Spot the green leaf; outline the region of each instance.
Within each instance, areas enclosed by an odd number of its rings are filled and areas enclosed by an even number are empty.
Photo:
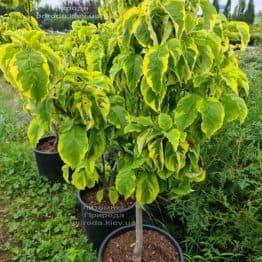
[[[45,122],[44,122],[38,117],[36,117],[30,122],[27,133],[29,140],[33,147],[37,147],[36,146],[39,141],[39,139],[45,135],[47,130],[48,130],[48,127]]]
[[[17,87],[24,97],[33,99],[37,102],[40,102],[45,99],[48,94],[48,89],[50,70],[46,59],[41,53],[31,50],[25,50],[18,52],[15,56],[10,63],[10,69],[11,67],[10,73],[15,81]]]
[[[79,167],[80,168],[76,168],[72,175],[72,179],[71,183],[78,189],[83,190],[87,187],[89,188],[93,188],[95,185],[97,181],[98,183],[99,178],[98,174],[95,169],[95,162],[93,161],[87,161],[84,165]]]
[[[180,137],[181,132],[177,129],[174,128],[167,132],[165,132],[165,136],[171,144],[173,147],[174,151],[176,151],[178,147],[179,143]]]
[[[134,91],[136,89],[142,75],[142,68],[143,60],[141,56],[137,54],[134,54],[130,55],[126,58],[125,63],[123,69],[127,78],[127,84],[129,88],[130,91]]]
[[[87,66],[88,71],[102,71],[103,59],[105,55],[103,45],[100,43],[99,38],[97,35],[94,35],[86,46],[85,53],[86,60]]]
[[[126,121],[127,112],[124,107],[119,105],[114,105],[116,106],[111,106],[110,111],[108,117],[108,121],[112,124],[117,128],[124,128],[126,125],[127,124]]]
[[[179,167],[179,165],[177,155],[171,143],[169,141],[166,145],[165,152],[165,166],[169,171],[174,172],[178,171]]]
[[[204,29],[206,29],[210,31],[212,30],[215,24],[216,18],[217,17],[217,13],[215,7],[208,1],[210,0],[200,0],[200,5],[203,13],[204,21]]]
[[[115,188],[114,187],[110,187],[109,189],[108,196],[110,201],[112,205],[114,205],[118,202],[119,196],[119,195]]]
[[[199,106],[202,99],[199,95],[193,94],[189,94],[180,99],[175,110],[175,122],[179,129],[183,130],[192,124],[197,117],[198,113]]]
[[[239,117],[242,124],[246,117],[247,116],[248,110],[244,101],[242,98],[234,96],[224,96],[221,101],[224,107],[225,113],[225,117],[224,121],[227,122],[233,121],[237,119]]]
[[[103,131],[99,131],[93,130],[90,132],[89,141],[89,142],[88,161],[95,161],[100,158],[103,153],[104,153],[106,146],[106,140],[105,135]]]
[[[64,180],[68,183],[70,183],[69,178],[69,174],[70,174],[69,170],[70,170],[68,165],[63,165],[62,169],[63,175]]]
[[[177,195],[185,195],[191,192],[190,183],[189,179],[185,177],[181,180],[179,180],[178,185],[172,190],[172,194],[173,193]]]
[[[167,71],[168,67],[169,49],[165,46],[154,46],[149,49],[144,58],[143,67],[143,71],[147,85],[152,88],[152,89],[156,94],[160,94],[162,89],[164,76]]]
[[[187,173],[186,175],[190,180],[191,181],[197,182],[201,182],[205,180],[206,176],[206,172],[203,170],[199,171],[201,172],[195,173]]]
[[[179,39],[173,38],[169,40],[168,41],[167,43],[170,54],[173,59],[175,64],[177,63],[179,59],[182,54],[183,51],[182,50],[181,43]]]
[[[161,110],[161,106],[166,94],[167,89],[166,85],[162,85],[161,89],[159,94],[155,93],[149,86],[146,82],[145,78],[143,78],[141,85],[141,92],[143,96],[143,98],[145,102],[150,108],[156,112],[158,112]]]
[[[123,24],[120,30],[121,30],[122,34],[122,38],[121,39],[123,42],[123,46],[128,46],[130,42],[132,34],[134,33],[135,28],[135,24],[137,17],[138,19],[139,11],[137,7],[132,7],[134,8],[131,8],[125,13],[123,21]]]
[[[164,157],[163,146],[162,139],[156,139],[156,140],[148,144],[149,157],[152,159],[155,165],[159,170],[163,170],[164,164]]]
[[[146,130],[144,131],[138,135],[137,140],[137,148],[138,154],[141,154],[146,143],[147,139],[149,135],[152,131],[152,129],[147,130],[149,129]]]
[[[219,129],[222,127],[224,119],[224,109],[222,105],[217,99],[213,98],[209,98],[207,99],[203,99],[199,108],[199,112],[201,113],[202,118],[201,129],[206,135],[209,138]]]
[[[179,38],[181,37],[184,30],[185,24],[185,2],[182,0],[165,0],[160,2],[165,12],[169,15],[171,19],[174,24],[176,33],[176,37]]]
[[[137,40],[143,47],[147,47],[152,45],[153,43],[152,39],[151,38],[150,32],[147,25],[145,16],[140,16],[136,21],[135,25],[134,26],[134,34]]]
[[[60,135],[58,143],[58,151],[63,161],[71,167],[76,168],[81,162],[85,157],[88,150],[88,139],[87,137],[85,128],[79,127],[81,126],[74,125],[74,126],[70,128],[71,129],[64,131],[62,128],[60,131]]]
[[[101,190],[98,190],[96,194],[96,198],[99,203],[101,203],[102,199],[103,201],[104,193],[104,189],[99,189]]]
[[[135,191],[136,183],[136,176],[134,170],[130,170],[129,168],[120,169],[116,177],[116,181],[115,183],[117,191],[127,199],[132,196]]]
[[[160,113],[158,117],[158,124],[161,129],[165,131],[169,130],[172,127],[173,123],[172,119],[168,114],[164,113]]]
[[[152,173],[142,173],[138,180],[136,190],[136,199],[140,205],[149,204],[153,202],[156,198],[159,193],[159,185],[158,180],[156,175],[152,172]]]

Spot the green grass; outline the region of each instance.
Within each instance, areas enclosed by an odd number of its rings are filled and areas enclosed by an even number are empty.
[[[32,150],[26,138],[26,128],[29,118],[22,113],[21,105],[17,96],[1,78],[0,83],[0,150],[1,154],[0,167],[0,212],[1,217],[0,222],[0,261],[83,261],[96,261],[96,255],[90,244],[87,244],[86,238],[84,232],[78,227],[75,209],[76,205],[76,192],[71,186],[64,184],[57,184],[51,185],[40,177],[37,171],[35,162]]]

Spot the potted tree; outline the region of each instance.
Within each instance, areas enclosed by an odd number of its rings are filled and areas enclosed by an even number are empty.
[[[53,124],[51,111],[52,107],[51,105],[52,95],[54,88],[54,84],[60,75],[61,67],[61,60],[57,54],[49,47],[47,38],[45,33],[39,29],[26,28],[13,31],[7,26],[3,36],[8,41],[0,46],[0,68],[6,80],[14,87],[18,90],[23,99],[23,109],[33,117],[29,125],[28,132],[28,136],[31,143],[35,148],[34,150],[40,174],[46,176],[50,181],[54,182],[61,179],[61,168],[63,163],[56,150],[56,137],[52,136],[41,139],[43,135],[50,133],[55,134],[55,129]],[[16,14],[17,18],[22,19],[23,24],[26,19],[30,19]],[[11,22],[8,19],[7,23]]]
[[[206,175],[201,157],[201,144],[204,140],[209,139],[226,123],[238,119],[243,122],[247,114],[247,108],[242,96],[248,93],[248,79],[238,65],[235,49],[243,50],[247,45],[249,38],[249,27],[243,22],[227,21],[223,15],[217,15],[216,10],[208,0],[192,1],[169,0],[161,1],[118,1],[112,0],[102,7],[102,12],[107,20],[113,22],[116,26],[117,44],[119,52],[114,59],[110,72],[110,76],[119,96],[125,99],[124,108],[127,113],[126,119],[127,123],[123,131],[133,137],[133,143],[129,149],[132,153],[124,156],[118,164],[118,171],[116,177],[116,190],[126,198],[134,195],[137,201],[136,210],[136,226],[135,233],[128,234],[132,228],[120,229],[109,236],[102,245],[99,254],[99,261],[142,261],[142,252],[144,261],[150,261],[152,253],[158,261],[170,261],[162,254],[169,254],[167,250],[159,251],[151,240],[143,238],[142,206],[153,202],[161,192],[167,192],[171,201],[180,196],[191,192],[191,183],[203,181]],[[179,254],[179,249],[173,240],[174,248]],[[181,253],[175,261],[183,261]],[[233,45],[229,41],[234,39],[238,44]],[[150,237],[146,229],[144,237]]]
[[[67,182],[73,184],[78,190],[78,198],[81,205],[83,221],[87,234],[89,240],[98,248],[105,236],[117,227],[130,223],[134,220],[134,209],[135,205],[134,201],[121,199],[114,186],[114,179],[116,170],[115,157],[119,157],[118,146],[114,141],[113,137],[116,137],[114,127],[109,121],[113,117],[110,108],[114,108],[114,102],[109,100],[112,95],[113,97],[114,89],[109,78],[99,71],[89,71],[76,67],[70,67],[65,70],[64,76],[56,84],[55,98],[53,102],[53,106],[58,115],[57,122],[59,136],[58,145],[58,151],[65,164],[62,169],[64,177]]]

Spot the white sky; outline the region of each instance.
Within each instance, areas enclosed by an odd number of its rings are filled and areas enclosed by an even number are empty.
[[[54,6],[58,6],[64,1],[62,0],[42,0],[41,2],[41,6],[42,5],[48,4]],[[255,11],[256,13],[260,11],[262,11],[262,0],[254,0],[255,7]],[[233,11],[234,7],[238,2],[238,0],[232,0],[232,9]],[[228,1],[226,0],[221,0],[219,2],[222,4],[224,4]],[[246,2],[248,2],[247,0]]]

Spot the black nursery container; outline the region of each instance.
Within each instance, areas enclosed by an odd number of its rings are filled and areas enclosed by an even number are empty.
[[[104,262],[103,259],[103,255],[106,247],[108,243],[111,239],[131,230],[135,230],[135,225],[131,225],[127,226],[124,226],[115,230],[108,235],[104,240],[101,245],[99,249],[98,256],[98,262]],[[144,224],[142,229],[146,229],[155,231],[165,236],[173,245],[176,248],[179,255],[180,262],[184,262],[183,254],[182,250],[180,246],[173,236],[167,232],[155,226],[151,225]]]
[[[135,203],[131,206],[125,209],[120,210],[116,211],[99,211],[89,206],[83,201],[81,196],[84,191],[78,191],[77,195],[79,201],[81,205],[82,222],[84,226],[88,240],[92,243],[97,250],[107,235],[116,229],[123,226],[133,224],[135,220]]]
[[[63,181],[62,172],[62,167],[64,164],[59,155],[58,152],[43,152],[36,149],[32,150],[34,151],[38,169],[40,175],[45,177],[52,183],[58,182],[62,182]],[[43,143],[54,137],[52,136],[46,136],[48,137],[41,138],[39,141],[38,145]]]

